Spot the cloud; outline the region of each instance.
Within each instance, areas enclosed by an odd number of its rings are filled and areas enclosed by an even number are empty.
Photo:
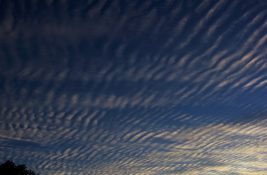
[[[182,174],[187,175],[198,174],[264,174],[266,170],[266,92],[266,29],[265,12],[266,2],[262,1],[251,2],[235,1],[165,1],[160,2],[146,1],[125,2],[121,1],[77,1],[73,2],[69,1],[49,1],[41,2],[33,1],[28,3],[0,1],[0,9],[3,13],[0,22],[3,26],[0,30],[0,159],[14,159],[30,164],[33,168],[46,174],[114,174],[118,175],[123,174]]]

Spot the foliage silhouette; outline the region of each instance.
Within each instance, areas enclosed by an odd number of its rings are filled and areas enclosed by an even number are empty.
[[[36,175],[36,173],[34,171],[27,169],[28,168],[24,165],[16,165],[11,161],[6,161],[6,162],[0,165],[0,174],[3,175]]]

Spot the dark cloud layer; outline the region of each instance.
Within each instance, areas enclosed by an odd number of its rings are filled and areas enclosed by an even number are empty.
[[[267,139],[267,94],[267,31],[267,2],[260,0],[180,1],[170,0],[166,1],[84,0],[55,0],[39,1],[29,0],[13,1],[1,0],[0,5],[0,160],[12,159],[16,162],[28,164],[35,170],[44,174],[65,175],[74,174],[152,175],[161,174],[208,175],[215,174],[266,175],[267,157],[266,151]]]

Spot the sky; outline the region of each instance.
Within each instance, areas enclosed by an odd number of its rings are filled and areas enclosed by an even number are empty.
[[[9,160],[25,164],[30,168],[43,175],[267,175],[267,1],[263,0],[112,0],[0,0],[0,163]]]

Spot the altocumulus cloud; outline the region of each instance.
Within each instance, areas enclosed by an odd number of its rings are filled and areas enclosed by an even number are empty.
[[[125,1],[121,0],[63,1],[4,1],[0,1],[0,147],[0,160],[9,159],[30,165],[32,169],[43,174],[65,175],[80,174],[122,174],[139,175],[166,174],[203,175],[215,174],[266,175],[267,157],[266,151],[267,139],[267,107],[266,103],[267,67],[266,59],[267,53],[267,27],[266,14],[267,3],[261,0],[249,1],[234,0],[206,1]]]

